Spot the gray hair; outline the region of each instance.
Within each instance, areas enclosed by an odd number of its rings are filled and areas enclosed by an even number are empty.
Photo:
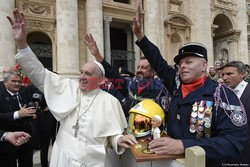
[[[223,68],[228,67],[236,67],[237,68],[239,73],[245,73],[246,71],[246,69],[245,64],[240,61],[232,61],[222,66],[220,69],[223,70]]]
[[[16,76],[20,76],[18,77],[22,78],[21,74],[15,71],[7,71],[9,72],[5,72],[3,75],[3,80],[5,83],[8,79],[9,80],[10,77],[14,75]]]

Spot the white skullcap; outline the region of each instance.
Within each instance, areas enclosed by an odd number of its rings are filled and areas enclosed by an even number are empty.
[[[102,64],[96,61],[91,61],[93,62],[98,66],[101,71],[103,76],[105,76],[105,72],[104,68]]]
[[[157,119],[160,123],[162,120],[160,116],[159,115],[155,115],[153,118]]]

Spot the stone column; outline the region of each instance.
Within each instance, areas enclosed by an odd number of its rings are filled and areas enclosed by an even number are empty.
[[[248,56],[246,55],[241,55],[240,53],[240,49],[241,49],[239,45],[240,41],[239,42],[240,36],[241,35],[235,35],[233,36],[228,38],[227,43],[229,46],[229,51],[228,49],[229,55],[228,54],[229,58],[229,61],[238,60],[244,60],[244,64],[246,61],[246,63],[248,62],[248,58],[244,56]],[[245,50],[247,50],[246,47]]]
[[[0,0],[0,24],[1,22],[0,31],[0,73],[2,73],[3,68],[6,66],[13,66],[15,63],[14,55],[16,54],[15,46],[15,42],[13,37],[12,35],[11,26],[9,22],[6,17],[6,16],[10,16],[13,18],[12,10],[15,8],[15,1],[13,0]]]
[[[199,42],[203,44],[207,47],[208,55],[208,59],[209,65],[211,62],[211,66],[213,64],[214,60],[213,51],[212,40],[211,21],[208,16],[211,16],[210,0],[203,0],[202,2],[199,0],[191,0],[190,5],[191,9],[190,10],[189,16],[191,19],[193,23],[192,27],[191,28],[191,41],[194,42]]]
[[[161,5],[162,1],[156,0],[157,1],[149,0],[145,0],[144,3],[145,16],[144,19],[144,32],[145,34],[151,41],[153,43],[157,46],[158,46],[160,50],[162,50],[161,45],[161,37],[163,37],[163,34],[161,34],[161,26],[164,26],[164,24],[160,25],[160,20],[165,20],[162,18]]]
[[[132,32],[131,28],[127,28],[126,30],[125,28],[125,32],[127,35],[127,51],[130,52],[128,56],[129,56],[128,59],[129,57],[129,61],[127,61],[127,64],[128,70],[132,72],[133,70],[133,62],[132,62],[133,57],[132,52],[133,46],[132,41],[133,43],[132,38]],[[132,59],[130,59],[131,57]]]
[[[79,53],[78,32],[78,9],[77,0],[70,0],[72,1],[64,0],[57,0],[56,2],[56,6],[57,28],[57,70],[59,74],[68,75],[79,73]]]
[[[96,41],[97,44],[100,51],[102,55],[104,55],[103,42],[103,21],[102,0],[86,0],[86,4],[85,8],[86,14],[86,33],[91,33]],[[87,59],[88,61],[93,60],[95,60],[94,55],[93,57],[89,51],[87,51]]]
[[[238,42],[239,51],[236,56],[237,56],[236,60],[243,60],[245,64],[246,63],[248,64],[250,63],[250,59],[248,53],[248,44],[247,29],[248,25],[247,24],[247,18],[246,5],[246,1],[237,1],[238,8],[237,21],[237,26],[240,30],[241,32],[239,38],[239,44]]]
[[[104,16],[103,18],[104,22],[104,54],[105,52],[104,56],[106,61],[111,64],[111,49],[110,34],[110,22],[112,21],[112,17],[108,16]]]

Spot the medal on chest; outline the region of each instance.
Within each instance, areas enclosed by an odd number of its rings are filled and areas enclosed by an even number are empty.
[[[212,106],[213,102],[212,101],[208,101],[202,100],[200,101],[198,101],[193,104],[190,119],[190,127],[189,129],[191,133],[196,133],[196,138],[201,138],[204,134],[207,138],[211,136],[211,132],[210,127],[211,129],[212,110]]]

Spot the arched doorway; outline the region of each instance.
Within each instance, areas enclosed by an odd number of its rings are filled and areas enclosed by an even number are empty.
[[[237,48],[238,39],[240,32],[234,29],[233,23],[229,17],[225,14],[223,13],[219,13],[214,19],[212,28],[213,27],[214,27],[213,31],[213,35],[214,55],[214,60],[216,61],[220,61],[222,65],[223,64],[235,59],[236,54],[237,56],[238,50],[237,52],[238,46]]]
[[[52,71],[53,70],[52,55],[52,44],[51,40],[46,34],[39,32],[32,32],[28,34],[27,40],[30,47],[41,62],[44,66],[46,68]]]

